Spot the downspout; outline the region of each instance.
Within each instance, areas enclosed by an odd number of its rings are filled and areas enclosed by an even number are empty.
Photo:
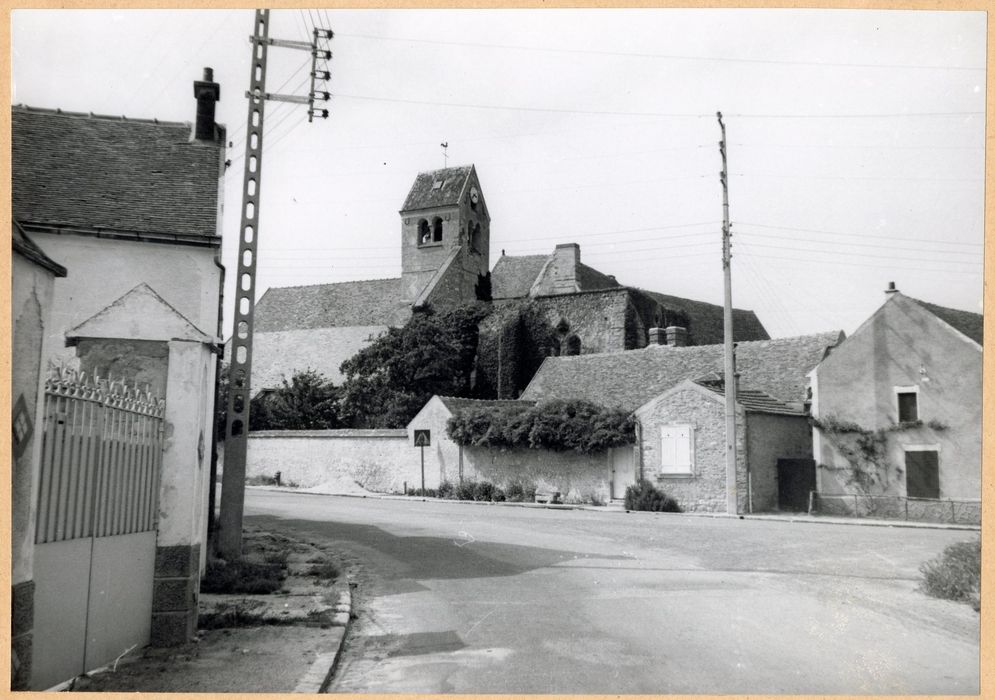
[[[636,444],[635,444],[638,481],[641,482],[644,478],[642,442],[642,427],[640,422],[637,417],[634,423]]]

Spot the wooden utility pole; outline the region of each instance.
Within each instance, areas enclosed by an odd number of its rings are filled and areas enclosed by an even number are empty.
[[[737,485],[737,465],[736,390],[731,283],[731,227],[729,217],[728,182],[726,143],[726,134],[721,112],[716,113],[721,132],[719,147],[722,160],[722,169],[720,176],[723,194],[722,259],[724,282],[724,385],[726,428],[726,481],[727,513],[735,515],[738,510]]]
[[[246,93],[248,108],[244,162],[243,195],[236,283],[236,304],[232,332],[224,458],[217,545],[218,553],[226,559],[237,559],[241,557],[242,527],[250,397],[255,279],[259,230],[259,208],[261,185],[265,105],[267,101],[282,101],[308,105],[309,123],[316,116],[327,119],[328,109],[315,110],[315,100],[328,101],[330,93],[315,91],[315,80],[330,80],[328,71],[317,71],[317,60],[331,58],[331,52],[318,46],[319,39],[332,39],[332,30],[314,28],[312,42],[286,41],[269,38],[269,10],[256,10],[254,33],[250,38],[252,45],[252,59],[250,65],[250,87]],[[307,96],[279,95],[265,92],[267,53],[270,46],[310,51],[312,56],[310,91]]]

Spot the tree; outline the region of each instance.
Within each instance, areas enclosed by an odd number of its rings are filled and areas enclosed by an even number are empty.
[[[468,396],[472,393],[472,380],[478,341],[478,324],[489,312],[487,305],[476,303],[437,313],[429,309],[416,312],[403,328],[392,328],[343,364],[341,368],[346,379],[342,386],[341,410],[343,416],[350,426],[360,428],[403,428],[433,395]]]
[[[294,375],[289,383],[285,378],[280,388],[260,394],[252,400],[250,407],[250,430],[303,430],[328,429],[340,427],[339,410],[339,390],[319,372],[308,369]]]

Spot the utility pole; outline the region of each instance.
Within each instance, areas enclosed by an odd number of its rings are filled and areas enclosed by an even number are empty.
[[[261,184],[265,105],[267,101],[281,101],[308,105],[309,123],[315,117],[328,118],[328,109],[314,109],[315,101],[329,101],[329,92],[315,90],[316,80],[330,80],[329,71],[317,71],[317,59],[331,59],[331,51],[317,45],[320,40],[330,40],[334,34],[328,29],[313,29],[313,42],[287,41],[269,38],[269,10],[256,10],[254,32],[250,39],[252,46],[248,108],[244,162],[243,194],[236,285],[236,307],[234,313],[225,440],[225,452],[217,546],[219,554],[226,559],[238,559],[241,555],[242,527],[250,396],[255,278],[259,232],[259,208]],[[267,54],[270,46],[309,51],[312,57],[310,91],[306,97],[265,93]]]
[[[719,147],[722,160],[722,169],[720,176],[723,193],[722,258],[724,282],[724,385],[726,428],[726,481],[727,513],[735,515],[738,509],[737,496],[736,399],[736,390],[731,283],[731,225],[729,219],[728,180],[726,144],[726,134],[721,112],[716,113],[721,132]]]

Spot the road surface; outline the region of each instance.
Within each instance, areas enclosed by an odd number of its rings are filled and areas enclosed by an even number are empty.
[[[374,693],[825,694],[979,694],[979,617],[969,606],[930,598],[917,591],[918,566],[951,543],[978,536],[973,532],[713,518],[685,515],[545,509],[308,495],[248,489],[246,504],[249,523],[301,531],[314,541],[328,542],[346,560],[357,583],[358,614],[330,692]]]

